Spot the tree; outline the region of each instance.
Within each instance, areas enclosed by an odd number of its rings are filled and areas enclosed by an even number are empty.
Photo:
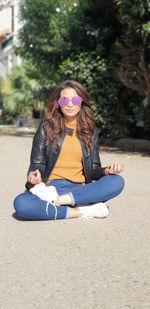
[[[150,2],[143,0],[134,1],[114,0],[118,8],[118,19],[122,27],[122,33],[117,43],[115,52],[119,54],[117,66],[115,69],[115,73],[123,84],[129,88],[144,94],[149,97],[148,98],[150,104]]]
[[[148,17],[149,7],[149,2],[145,0],[107,0],[103,1],[95,0],[86,0],[82,1],[74,0],[37,0],[39,1],[26,0],[22,7],[22,18],[24,21],[24,26],[20,33],[20,44],[18,51],[22,57],[32,62],[34,69],[31,77],[40,80],[40,91],[42,99],[47,103],[50,90],[58,81],[67,78],[77,79],[89,88],[92,96],[93,109],[97,119],[100,123],[106,135],[118,136],[118,134],[127,134],[128,118],[128,112],[131,108],[134,115],[134,107],[141,99],[141,91],[144,96],[145,91],[149,91],[149,61],[148,57],[149,27]],[[140,93],[140,96],[136,95],[135,90]],[[128,103],[125,102],[125,97],[129,99]]]
[[[25,21],[24,26],[20,32],[20,44],[17,50],[21,56],[28,60],[31,59],[33,64],[35,65],[35,75],[46,87],[49,82],[55,84],[54,80],[57,79],[57,74],[56,72],[62,59],[68,56],[70,51],[69,46],[67,28],[68,30],[68,16],[74,8],[74,1],[60,1],[46,0],[38,1],[26,0],[24,5],[23,3],[21,10],[22,19]]]
[[[28,68],[28,67],[25,63],[23,66],[15,67],[11,72],[7,79],[3,82],[2,88],[2,92],[4,96],[4,117],[7,122],[13,122],[15,119],[15,117],[20,115],[23,116],[27,116],[32,115],[33,108],[39,109],[39,101],[35,98],[34,91],[36,86],[36,90],[38,86],[38,85],[36,81],[28,77],[26,72]]]

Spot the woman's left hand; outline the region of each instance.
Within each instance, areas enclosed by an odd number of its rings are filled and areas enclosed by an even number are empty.
[[[105,169],[107,175],[110,174],[117,174],[123,171],[123,167],[118,163],[114,164],[113,164],[109,166]]]

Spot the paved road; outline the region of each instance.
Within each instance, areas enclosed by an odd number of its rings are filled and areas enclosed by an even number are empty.
[[[101,152],[101,158],[103,165],[119,161],[125,166],[123,175],[126,181],[126,188],[120,196],[110,202],[110,216],[106,219],[92,219],[88,221],[76,219],[57,221],[34,222],[16,220],[13,216],[12,202],[14,197],[24,190],[24,185],[27,170],[32,139],[31,137],[18,137],[0,136],[1,187],[0,242],[0,309],[103,309],[146,309],[150,308],[150,179],[149,175],[150,165],[150,157],[138,154],[120,153],[115,151]]]

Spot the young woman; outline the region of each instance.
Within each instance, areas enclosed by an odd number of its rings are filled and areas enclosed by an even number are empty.
[[[28,172],[26,185],[27,191],[17,196],[14,202],[14,207],[19,217],[34,220],[48,220],[83,217],[95,217],[100,218],[107,217],[108,213],[108,208],[105,202],[120,194],[124,186],[124,180],[118,173],[122,172],[122,167],[118,164],[114,164],[105,167],[101,167],[99,152],[98,131],[96,127],[90,104],[89,95],[84,87],[76,81],[68,80],[59,84],[52,92],[47,110],[47,115],[38,129],[34,137],[31,155],[31,160]],[[53,201],[45,201],[29,191],[31,187],[44,181],[46,188],[54,186],[58,193]]]

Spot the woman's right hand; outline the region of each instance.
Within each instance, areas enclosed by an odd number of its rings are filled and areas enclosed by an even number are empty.
[[[28,176],[27,177],[27,181],[34,185],[40,183],[42,181],[41,174],[39,170],[37,170],[29,172]]]

